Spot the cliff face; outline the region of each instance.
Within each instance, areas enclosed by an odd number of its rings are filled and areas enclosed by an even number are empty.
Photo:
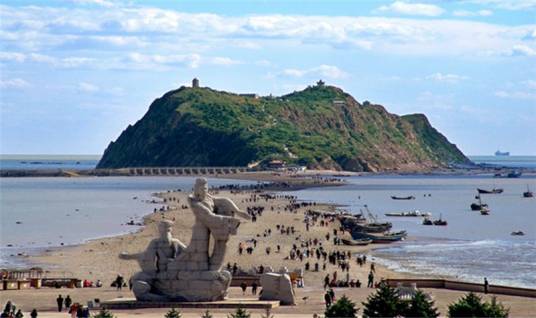
[[[97,168],[110,168],[148,166],[244,166],[253,162],[278,158],[312,168],[325,168],[355,171],[376,171],[398,169],[418,170],[441,166],[453,162],[468,162],[467,158],[441,134],[431,126],[425,116],[420,114],[401,116],[390,114],[381,105],[361,104],[340,89],[328,86],[317,86],[277,98],[265,97],[260,98],[246,97],[205,88],[182,88],[167,93],[153,102],[145,116],[133,126],[128,126],[118,139],[107,147]]]

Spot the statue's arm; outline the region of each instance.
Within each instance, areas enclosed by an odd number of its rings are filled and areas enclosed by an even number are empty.
[[[155,247],[154,241],[151,241],[145,251],[137,253],[130,254],[126,252],[122,252],[119,254],[119,258],[125,260],[139,260],[146,257],[148,251],[152,251],[155,250],[156,245]]]
[[[233,215],[239,216],[247,220],[250,220],[251,218],[248,214],[240,210],[233,201],[227,198],[223,197],[213,197],[214,204],[218,207],[218,210],[221,210],[231,214],[231,216],[235,216]]]

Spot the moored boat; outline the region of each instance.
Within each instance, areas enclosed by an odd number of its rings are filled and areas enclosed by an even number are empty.
[[[407,236],[407,232],[405,231],[402,231],[398,232],[394,232],[396,233],[388,232],[381,234],[375,234],[359,232],[352,232],[352,238],[355,240],[364,239],[368,239],[372,240],[372,243],[390,243],[402,240]]]
[[[488,190],[477,188],[478,193],[481,194],[499,194],[503,192],[503,189],[499,188],[495,188],[491,190]]]
[[[428,218],[424,218],[422,224],[425,225],[433,225],[433,222]]]
[[[353,246],[364,246],[369,244],[372,243],[372,239],[361,239],[353,240],[341,239],[341,240],[344,245]]]
[[[523,236],[526,234],[522,231],[514,231],[510,233],[512,234],[510,235],[515,236]]]
[[[418,210],[413,210],[415,211],[403,212],[385,213],[386,216],[393,217],[426,217],[431,216],[431,213],[427,212],[422,212]]]
[[[445,226],[449,224],[448,223],[446,220],[443,220],[441,214],[439,219],[433,221],[433,225],[441,226]]]
[[[528,184],[527,187],[527,191],[523,193],[523,197],[526,198],[530,198],[534,197],[534,195],[532,191],[530,191]]]
[[[396,196],[392,196],[390,197],[394,200],[414,200],[415,198],[414,196],[400,197]]]
[[[486,207],[482,207],[480,211],[481,215],[489,215],[490,211],[490,209]]]

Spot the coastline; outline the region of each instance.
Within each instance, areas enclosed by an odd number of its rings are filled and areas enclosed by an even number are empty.
[[[73,277],[95,281],[99,279],[104,282],[105,289],[79,289],[69,290],[71,296],[86,300],[98,297],[102,299],[120,297],[133,297],[129,291],[118,292],[108,286],[118,273],[128,277],[138,270],[138,265],[133,262],[120,261],[117,256],[121,251],[138,252],[144,249],[149,241],[156,235],[156,222],[163,217],[176,220],[173,234],[187,245],[189,241],[193,219],[189,209],[180,208],[186,201],[187,192],[163,192],[155,194],[160,199],[175,197],[178,203],[167,201],[178,208],[164,212],[150,213],[143,217],[144,226],[133,233],[93,239],[82,244],[51,248],[43,254],[29,257],[28,260],[45,268],[47,277]],[[304,231],[303,218],[302,214],[308,207],[300,208],[296,214],[284,213],[284,206],[288,204],[289,200],[282,197],[269,202],[258,202],[253,205],[263,204],[268,212],[256,223],[247,223],[241,226],[237,237],[232,237],[226,262],[238,262],[246,269],[254,265],[259,265],[259,259],[263,259],[263,264],[277,268],[285,265],[291,270],[295,268],[303,268],[304,263],[283,260],[284,254],[295,241],[294,237],[262,238],[262,232],[267,228],[273,228],[277,224],[293,225],[300,229],[300,234],[318,236],[320,230],[322,235],[338,227],[332,224],[329,228],[312,229],[312,233]],[[254,193],[278,193],[284,196],[286,190],[294,190],[308,187],[341,185],[340,181],[322,184],[311,180],[305,182],[300,178],[270,174],[268,179],[247,179],[261,182],[281,182],[284,187],[267,187],[261,190],[243,191],[220,190],[218,194],[233,199],[241,209],[251,205],[247,200]],[[20,304],[35,304],[46,310],[54,308],[49,306],[51,297],[56,291],[52,289],[42,289],[33,291],[10,291],[7,295]],[[322,280],[324,275],[339,270],[336,266],[329,266],[325,272],[306,272],[305,277],[306,289],[298,289],[299,295],[313,293],[322,293]],[[376,278],[414,278],[453,278],[446,275],[424,275],[397,272],[377,263],[376,268]],[[254,256],[239,256],[236,250],[237,243],[257,235],[261,233],[260,246]],[[358,247],[348,246],[335,246],[329,242],[325,242],[329,248],[369,255],[375,250],[390,246],[384,243]],[[359,279],[365,286],[370,264],[360,268],[353,260],[350,273],[352,278]],[[439,290],[434,292],[438,300],[440,307],[444,308],[456,297],[464,293],[445,293]],[[335,289],[361,299],[375,290],[365,288],[355,289]],[[280,254],[273,253],[269,256],[264,254],[264,249],[273,239],[280,244],[284,251]],[[317,203],[315,209],[334,211],[337,205]],[[500,297],[514,303],[520,302],[524,304],[527,300],[518,297],[508,298]],[[316,307],[300,306],[299,310],[309,313]],[[272,205],[279,213],[267,209]],[[410,242],[417,238],[409,237]],[[233,179],[241,179],[237,176]]]

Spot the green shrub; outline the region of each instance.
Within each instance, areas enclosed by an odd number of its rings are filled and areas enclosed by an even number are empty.
[[[359,309],[355,308],[355,303],[354,303],[344,295],[340,299],[336,301],[333,305],[326,309],[325,313],[325,317],[332,317],[351,318],[356,317],[356,314]]]
[[[241,307],[238,307],[234,313],[229,315],[228,318],[250,318],[251,315],[246,310]]]
[[[471,292],[462,297],[456,302],[448,306],[448,316],[451,317],[508,317],[509,313],[509,309],[505,308],[501,303],[497,303],[496,299],[497,298],[493,297],[491,302],[482,302],[482,298]]]
[[[166,313],[164,317],[167,318],[181,318],[182,316],[181,312],[176,310],[177,309],[173,308],[171,310]]]
[[[408,317],[435,318],[439,316],[438,310],[434,306],[434,301],[428,299],[426,294],[419,290],[414,296],[412,300],[409,302],[409,306],[403,314],[403,316]]]
[[[367,301],[363,302],[364,308],[363,313],[363,317],[393,317],[402,315],[407,309],[409,305],[405,302],[401,301],[397,291],[386,284],[381,284],[376,293],[367,297]]]

